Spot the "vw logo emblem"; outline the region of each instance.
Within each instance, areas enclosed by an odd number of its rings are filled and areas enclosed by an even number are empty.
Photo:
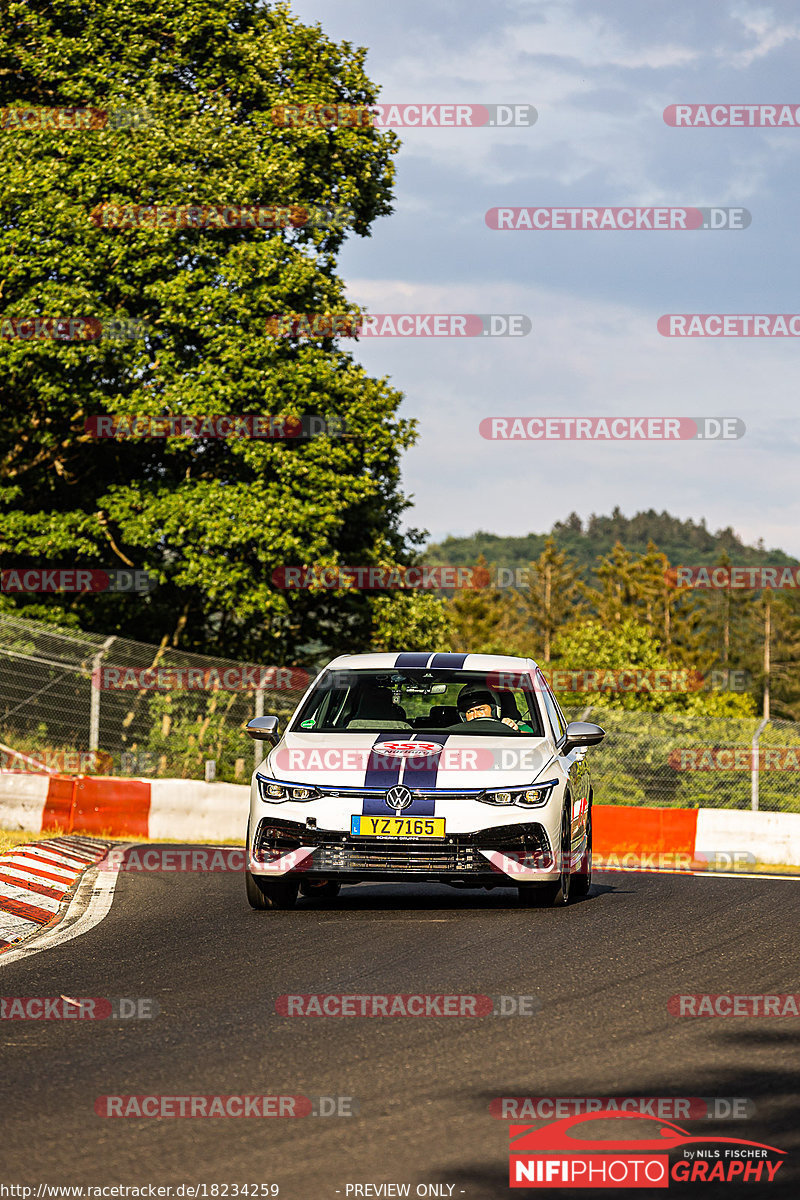
[[[399,812],[407,808],[412,804],[413,798],[411,791],[406,787],[402,785],[395,785],[386,792],[385,802],[387,806],[396,810]]]

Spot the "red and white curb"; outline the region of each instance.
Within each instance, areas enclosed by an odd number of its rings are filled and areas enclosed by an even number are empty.
[[[111,845],[108,841],[69,835],[20,845],[0,855],[0,956],[34,933],[59,922],[70,902],[83,873],[102,859]]]

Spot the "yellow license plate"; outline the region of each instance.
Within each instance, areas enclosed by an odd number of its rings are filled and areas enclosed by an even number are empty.
[[[351,835],[373,837],[404,837],[443,838],[445,834],[445,818],[411,817],[392,817],[353,815],[351,819]]]

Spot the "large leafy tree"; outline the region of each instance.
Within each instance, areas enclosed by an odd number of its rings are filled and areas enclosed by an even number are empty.
[[[553,642],[553,665],[558,670],[608,672],[637,670],[670,673],[677,683],[685,678],[687,686],[694,682],[683,665],[668,656],[646,626],[631,619],[610,626],[598,620],[588,620],[560,632]],[[609,680],[608,689],[582,693],[564,693],[558,697],[566,708],[579,702],[597,708],[729,717],[745,717],[754,714],[754,705],[751,696],[723,691],[690,690],[680,691],[661,690],[615,691]]]
[[[0,339],[0,551],[4,565],[134,567],[154,573],[160,586],[147,598],[116,596],[16,598],[26,612],[153,641],[163,637],[190,649],[279,662],[300,644],[367,646],[373,625],[369,597],[329,592],[286,593],[273,585],[273,571],[284,564],[403,562],[411,549],[398,524],[407,503],[399,489],[399,453],[414,439],[412,423],[397,418],[400,393],[365,373],[332,339],[271,338],[264,330],[271,313],[347,311],[335,258],[345,235],[368,235],[373,220],[389,212],[396,136],[368,127],[277,127],[268,115],[277,104],[315,102],[363,105],[376,101],[376,88],[364,72],[364,52],[294,20],[285,5],[233,0],[7,0],[0,9],[0,107],[145,108],[148,122],[137,128],[4,128],[0,171],[1,316],[132,318],[144,323],[145,337],[122,342]],[[348,436],[279,441],[197,439],[95,441],[83,432],[88,416],[117,415],[319,414],[344,421]],[[277,228],[100,228],[89,217],[99,205],[295,205],[336,210],[339,218]]]

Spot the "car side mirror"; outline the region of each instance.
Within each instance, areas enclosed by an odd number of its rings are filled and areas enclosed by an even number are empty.
[[[245,727],[250,737],[256,740],[268,741],[273,747],[277,745],[280,739],[278,717],[274,715],[256,717],[250,720]]]
[[[575,748],[583,746],[587,747],[598,744],[604,739],[605,732],[600,726],[589,722],[575,721],[568,724],[565,736],[565,741],[560,752],[565,755]]]

